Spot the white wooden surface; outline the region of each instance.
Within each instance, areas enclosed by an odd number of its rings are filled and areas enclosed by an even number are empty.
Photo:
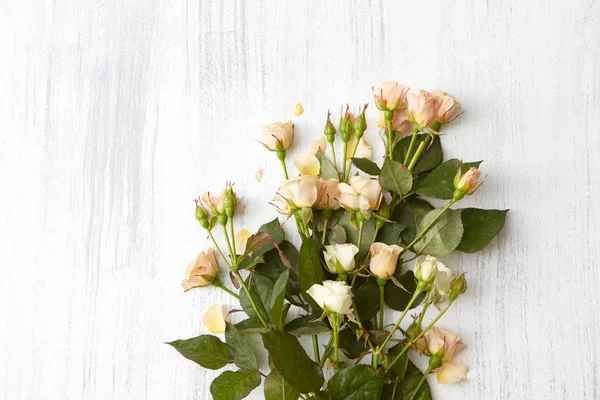
[[[447,263],[469,274],[470,291],[443,320],[443,326],[463,333],[467,346],[461,359],[471,367],[469,383],[444,389],[433,382],[435,399],[600,399],[600,273],[598,244],[600,240],[600,4],[596,0],[387,2],[297,1],[149,1],[3,0],[0,4],[0,239],[0,398],[9,399],[209,399],[209,383],[218,373],[197,368],[162,342],[204,333],[200,318],[207,304],[231,301],[215,288],[182,294],[179,285],[183,268],[193,255],[208,244],[192,215],[192,199],[203,190],[218,188],[231,179],[246,201],[243,225],[253,230],[276,213],[267,203],[280,178],[278,162],[255,142],[261,123],[291,118],[293,105],[300,100],[307,111],[297,122],[296,150],[312,142],[321,131],[327,109],[370,101],[370,87],[390,78],[420,89],[445,89],[460,98],[466,112],[443,139],[446,155],[481,160],[489,181],[464,204],[512,209],[505,231],[482,254],[451,257]],[[253,181],[258,166],[264,168],[263,184]],[[377,130],[371,127],[367,136],[377,145]],[[258,389],[250,398],[263,398]]]

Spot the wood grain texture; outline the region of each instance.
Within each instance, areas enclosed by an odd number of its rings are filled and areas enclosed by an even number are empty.
[[[442,321],[444,327],[461,332],[467,345],[461,359],[472,369],[467,384],[445,388],[432,383],[435,399],[600,399],[600,265],[600,156],[600,3],[595,0],[386,2],[382,1],[146,1],[4,0],[0,2],[0,204],[0,398],[9,399],[210,399],[208,388],[217,372],[200,369],[162,343],[204,333],[200,318],[208,303],[231,303],[224,293],[210,289],[182,294],[179,284],[185,264],[208,243],[192,216],[192,199],[203,190],[218,188],[231,179],[246,201],[241,225],[253,230],[276,213],[267,203],[281,176],[276,159],[255,143],[261,123],[291,118],[293,105],[300,100],[307,112],[297,120],[296,152],[319,136],[327,109],[337,110],[346,101],[355,107],[370,100],[370,87],[385,79],[399,80],[417,90],[442,88],[459,97],[466,112],[442,139],[447,158],[483,159],[488,180],[477,195],[467,199],[464,206],[512,209],[504,232],[484,251],[475,255],[459,254],[445,261],[468,274],[470,291]],[[372,109],[368,139],[378,143]],[[265,170],[263,184],[253,181],[258,166]],[[263,398],[258,389],[249,398]]]

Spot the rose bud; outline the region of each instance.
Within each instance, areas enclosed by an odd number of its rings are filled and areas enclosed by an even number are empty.
[[[345,142],[349,141],[351,136],[354,131],[354,120],[355,118],[352,112],[349,111],[349,107],[347,105],[345,113],[342,116],[340,120],[339,127],[340,132],[342,136],[342,140]]]
[[[406,96],[409,90],[410,89],[406,86],[398,84],[398,82],[389,81],[387,82],[383,82],[379,88],[373,91],[374,101],[377,108],[383,111],[395,111],[397,110],[406,104]]]
[[[275,122],[262,127],[263,140],[262,144],[271,151],[284,150],[288,149],[292,143],[294,134],[294,126],[292,122]]]
[[[197,256],[188,266],[184,274],[185,279],[181,282],[183,287],[186,291],[196,287],[204,287],[210,285],[219,271],[219,267],[217,261],[214,249],[210,248],[204,252],[200,252]]]
[[[457,110],[460,103],[451,95],[449,93],[438,90],[430,93],[438,99],[440,103],[440,107],[437,116],[436,121],[442,123],[446,123],[450,122],[458,117]]]
[[[454,183],[455,191],[453,196],[454,200],[458,200],[462,199],[465,195],[469,195],[473,193],[479,186],[478,181],[481,174],[480,170],[472,166],[468,171],[461,175],[462,166],[459,166],[456,174],[454,179]]]
[[[274,200],[285,204],[283,213],[288,214],[295,211],[300,208],[310,208],[315,204],[318,195],[317,186],[317,178],[310,176],[303,176],[283,182],[285,183],[277,190]]]
[[[357,118],[355,119],[354,124],[354,132],[357,138],[361,139],[364,133],[364,132],[367,128],[367,124],[365,116],[365,112],[369,104],[365,104],[364,107]]]
[[[224,313],[223,305],[219,304],[213,304],[208,308],[203,317],[203,325],[212,333],[221,333],[225,332],[226,328],[226,317]]]
[[[456,277],[450,284],[450,292],[448,296],[449,300],[456,300],[457,297],[465,292],[467,288],[467,282],[466,284],[465,274],[463,273]]]
[[[305,152],[296,156],[294,160],[294,165],[300,174],[301,175],[314,176],[318,176],[320,172],[320,163],[317,157],[311,153]]]
[[[225,212],[228,217],[231,218],[234,216],[236,207],[238,203],[238,199],[236,195],[233,191],[231,183],[230,185],[229,183],[227,188],[222,196],[222,201]]]
[[[214,193],[208,192],[204,192],[201,197],[201,202],[205,209],[211,209],[212,213],[216,215],[224,213],[224,207],[223,200],[225,193],[224,189],[217,195],[212,194]]]
[[[425,285],[427,285],[434,280],[438,262],[436,258],[431,256],[426,256],[425,259],[422,259],[417,262],[414,272],[415,277],[417,281]]]
[[[339,180],[335,179],[335,178],[327,180],[322,179],[318,178],[317,183],[318,194],[317,201],[315,207],[322,210],[336,210],[340,208],[340,205],[338,199],[340,195],[339,184]]]
[[[370,246],[371,253],[370,270],[375,276],[381,279],[388,279],[395,273],[398,260],[402,248],[397,245],[386,245],[385,243],[375,242]]]
[[[437,118],[440,105],[440,100],[427,91],[421,90],[418,95],[412,94],[413,93],[408,94],[408,109],[411,119],[421,128],[427,127],[435,123]]]
[[[199,199],[196,199],[195,202],[196,207],[195,208],[195,216],[198,221],[200,224],[204,229],[208,229],[210,225],[209,221],[208,219],[209,215],[205,208],[201,205]]]
[[[330,119],[331,113],[328,111],[327,119],[326,124],[324,128],[324,135],[327,140],[329,143],[333,143],[335,139],[336,130]]]
[[[335,244],[331,245],[325,246],[324,257],[327,268],[331,273],[338,274],[343,274],[354,270],[355,266],[355,257],[359,250],[358,247],[353,244]]]
[[[322,285],[316,284],[313,285],[306,291],[324,311],[326,313],[334,313],[346,315],[351,313],[352,301],[352,288],[345,283],[347,282],[326,280]]]

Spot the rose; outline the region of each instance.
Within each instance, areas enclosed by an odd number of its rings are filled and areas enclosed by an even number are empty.
[[[440,384],[450,384],[459,382],[465,380],[468,372],[468,368],[461,364],[452,362],[452,360],[457,353],[461,351],[464,346],[460,336],[435,326],[426,334],[427,351],[430,355],[441,358],[441,366],[437,373],[437,379]]]
[[[340,193],[339,202],[346,210],[353,211],[361,211],[366,212],[370,210],[377,210],[380,206],[383,195],[383,190],[377,180],[359,176],[354,176],[350,178],[349,183],[340,183],[339,187]]]
[[[374,242],[370,248],[371,252],[370,271],[377,277],[383,279],[389,279],[395,272],[399,256],[402,249],[399,245],[389,245],[379,242]]]
[[[318,284],[313,285],[306,291],[326,313],[349,314],[351,313],[352,299],[351,287],[346,284],[348,283],[341,281],[337,281],[325,280],[322,285]]]
[[[340,203],[339,205],[338,199],[340,195],[339,184],[339,180],[334,178],[328,180],[320,179],[320,177],[317,181],[317,185],[318,193],[317,202],[315,205],[316,208],[326,210],[336,210],[340,208]]]
[[[285,181],[276,194],[274,200],[285,204],[285,213],[289,213],[289,211],[294,211],[299,208],[310,208],[315,204],[318,195],[317,186],[317,178],[310,176],[303,176]]]
[[[425,284],[429,284],[434,280],[438,262],[436,258],[431,256],[426,256],[425,258],[418,261],[414,271],[415,278],[420,282]]]
[[[290,147],[293,140],[294,132],[294,126],[292,122],[275,122],[262,127],[263,141],[263,145],[268,149],[272,151],[281,150],[285,150]]]
[[[187,291],[196,287],[204,287],[210,285],[219,271],[219,268],[214,249],[210,248],[204,252],[200,252],[193,261],[189,264],[184,273],[185,278],[182,282],[183,288]]]
[[[203,317],[203,325],[212,333],[221,333],[225,332],[226,328],[226,317],[224,313],[223,305],[219,304],[213,304],[208,308]]]
[[[373,92],[374,100],[376,107],[380,110],[384,110],[395,111],[402,107],[406,102],[406,95],[410,89],[406,86],[398,84],[398,82],[389,81],[387,82],[383,82],[379,88]]]
[[[446,123],[451,121],[455,119],[459,115],[456,115],[456,111],[460,103],[451,95],[449,93],[438,90],[431,93],[431,94],[439,99],[440,105],[437,116],[436,121],[442,123]]]
[[[427,91],[421,90],[418,95],[412,94],[413,93],[408,94],[408,111],[413,121],[421,128],[427,127],[433,124],[437,118],[440,105],[440,100]]]
[[[482,171],[472,166],[468,171],[461,175],[461,167],[459,167],[455,176],[454,183],[455,189],[460,192],[463,196],[466,194],[471,195],[478,187],[478,181]]]
[[[327,268],[331,273],[340,274],[352,271],[355,267],[355,256],[359,251],[358,247],[352,244],[336,244],[325,246],[324,257]]]
[[[454,279],[456,275],[456,272],[450,268],[446,267],[441,261],[437,261],[436,266],[435,277],[433,283],[433,289],[436,295],[441,296],[441,298],[447,298],[450,293],[451,289],[451,284]]]
[[[294,160],[294,165],[301,175],[314,176],[318,176],[320,172],[320,163],[317,157],[311,153],[305,152],[296,156]]]
[[[412,128],[410,122],[407,117],[407,107],[405,106],[393,112],[392,121],[392,129],[397,132],[402,133],[406,133],[410,132]],[[384,111],[380,111],[379,114],[378,127],[383,128],[387,128],[387,122],[384,115]]]

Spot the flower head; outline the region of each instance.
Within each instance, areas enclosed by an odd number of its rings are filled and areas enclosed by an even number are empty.
[[[223,190],[217,194],[209,192],[204,192],[201,197],[201,202],[202,206],[206,209],[211,210],[212,213],[216,215],[224,213],[224,209],[225,207],[223,202],[225,194],[225,190]]]
[[[472,167],[467,171],[463,174],[461,174],[462,166],[459,167],[455,176],[454,183],[455,189],[460,192],[464,196],[465,194],[469,195],[473,193],[479,186],[478,181],[482,172],[478,168]]]
[[[381,279],[388,279],[395,273],[399,256],[402,249],[402,247],[395,245],[389,245],[379,242],[377,242],[372,244],[370,248],[371,252],[370,271],[377,277]]]
[[[431,93],[434,96],[439,100],[440,104],[437,116],[436,121],[442,123],[446,123],[450,122],[458,117],[457,110],[460,103],[451,95],[449,93],[437,90]]]
[[[347,282],[326,280],[322,285],[318,284],[315,284],[308,289],[307,292],[326,313],[349,314],[351,313],[352,301],[352,288],[345,283]]]
[[[359,250],[358,247],[353,244],[336,244],[325,246],[324,257],[327,268],[331,273],[338,274],[349,272],[355,269],[355,257]]]
[[[204,252],[200,252],[192,262],[188,265],[184,274],[184,279],[182,282],[182,286],[186,291],[196,287],[204,287],[210,285],[219,271],[219,268],[214,249],[210,248]]]
[[[415,278],[420,282],[424,284],[428,284],[433,282],[437,269],[438,261],[435,257],[427,256],[423,259],[418,260],[414,272]]]
[[[437,372],[437,379],[440,384],[450,384],[459,382],[465,380],[468,372],[468,368],[462,364],[451,362],[456,354],[461,351],[464,346],[460,336],[435,326],[426,334],[427,353],[432,356],[437,357],[441,359],[441,365]]]
[[[398,84],[398,82],[390,81],[382,82],[381,86],[373,91],[374,101],[377,108],[383,111],[395,111],[397,110],[406,104],[406,95],[410,89],[406,86]]]
[[[392,121],[392,129],[397,132],[402,133],[407,133],[411,132],[412,128],[411,124],[407,117],[407,108],[408,107],[404,106],[393,112]],[[387,128],[387,122],[384,115],[384,111],[379,111],[378,127],[383,128]]]
[[[379,208],[384,192],[377,179],[372,179],[360,176],[352,176],[348,183],[340,183],[339,187],[340,193],[339,202],[347,211],[361,211],[366,214],[369,210],[376,210]]]
[[[417,95],[410,93],[408,95],[408,110],[412,119],[418,126],[422,128],[430,126],[436,121],[440,105],[440,100],[427,91],[421,90],[419,94]]]
[[[284,213],[288,214],[300,208],[310,208],[315,204],[318,195],[317,186],[317,178],[312,176],[303,176],[285,181],[276,194],[274,200],[284,204],[283,211]]]
[[[326,180],[319,178],[317,180],[317,184],[318,194],[317,201],[315,205],[316,208],[324,210],[336,210],[340,208],[340,205],[338,199],[340,195],[339,184],[339,180],[334,178],[332,179]]]
[[[294,126],[292,122],[275,122],[262,127],[263,143],[264,146],[271,151],[284,150],[288,149],[293,141],[294,131]]]

